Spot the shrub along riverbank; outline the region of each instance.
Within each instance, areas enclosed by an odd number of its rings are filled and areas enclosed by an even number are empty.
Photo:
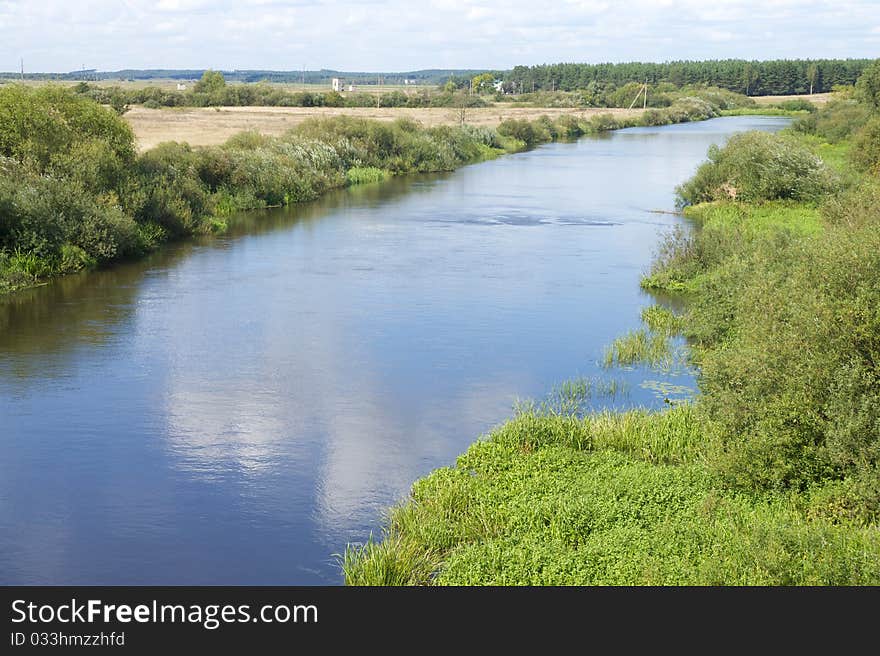
[[[646,310],[641,338],[625,337],[609,349],[608,364],[662,361],[671,334],[687,337],[690,363],[698,367],[699,396],[659,414],[637,411],[581,416],[571,403],[529,406],[461,456],[455,466],[438,470],[415,484],[410,500],[391,511],[382,541],[349,547],[342,562],[348,584],[880,584],[880,184],[877,85],[861,84],[856,99],[843,99],[801,119],[786,135],[744,134],[709,152],[709,160],[677,192],[694,229],[672,233],[662,246],[643,287],[684,295],[687,309],[680,317],[658,307]],[[880,63],[865,73],[880,77]]]
[[[656,125],[711,118],[721,111],[720,106],[700,97],[683,97],[667,108],[650,110],[640,117],[622,120],[606,114],[584,119],[571,116],[531,121],[506,121],[494,130],[463,125],[426,128],[408,119],[386,122],[344,117],[309,120],[277,138],[248,132],[237,135],[221,146],[194,148],[184,143],[169,142],[137,155],[131,130],[114,111],[81,94],[55,86],[36,88],[11,84],[0,89],[0,294],[37,284],[54,276],[144,255],[169,240],[225,229],[225,217],[238,211],[309,201],[334,188],[381,181],[391,175],[451,171],[462,165],[531,147],[544,142],[637,125]]]

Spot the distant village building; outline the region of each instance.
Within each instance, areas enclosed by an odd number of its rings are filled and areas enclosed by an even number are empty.
[[[187,85],[184,83],[177,83],[176,87],[178,91],[183,91],[187,89]]]
[[[405,85],[415,85],[417,84],[417,80],[413,79],[405,79],[404,82]]]
[[[342,79],[338,78],[332,78],[331,84],[332,90],[336,92],[340,92],[344,90],[344,83]]]
[[[351,92],[355,92],[355,85],[353,84],[349,84],[348,87],[348,91]]]

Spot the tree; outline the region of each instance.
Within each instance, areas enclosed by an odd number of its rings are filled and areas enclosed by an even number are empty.
[[[473,92],[479,94],[492,92],[494,89],[494,83],[495,77],[490,73],[483,73],[472,78],[471,83],[471,88]]]
[[[199,82],[195,84],[194,89],[196,92],[207,93],[213,93],[222,90],[226,85],[225,78],[221,72],[208,69],[203,74]]]
[[[135,158],[134,136],[130,127],[113,111],[100,105],[88,97],[57,86],[34,88],[18,85],[11,85],[0,88],[0,155],[29,163],[38,174],[51,173],[58,157],[66,157],[85,144],[98,141],[107,153],[107,158],[116,161],[122,166],[130,164]]]
[[[813,95],[814,87],[818,84],[819,71],[818,67],[815,63],[811,63],[807,69],[807,77],[809,82],[810,88],[810,94]]]
[[[742,79],[745,89],[745,95],[748,96],[752,87],[757,81],[759,76],[757,70],[753,67],[752,63],[746,63],[742,72]]]
[[[877,60],[866,68],[858,79],[855,90],[857,99],[868,105],[875,111],[880,110],[880,60]]]

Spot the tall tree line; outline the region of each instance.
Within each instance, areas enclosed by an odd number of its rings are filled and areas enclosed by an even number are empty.
[[[750,95],[783,95],[830,91],[836,85],[852,85],[873,59],[815,59],[756,61],[728,59],[700,61],[676,61],[661,63],[646,63],[642,62],[587,64],[563,63],[532,66],[518,66],[505,75],[505,82],[515,84],[515,92],[590,89],[602,89],[612,85],[616,87],[631,82],[670,83],[680,87],[689,84],[703,84],[715,86]]]

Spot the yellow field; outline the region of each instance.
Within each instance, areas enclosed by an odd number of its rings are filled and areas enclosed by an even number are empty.
[[[805,99],[817,105],[821,105],[827,103],[831,98],[833,94],[829,93],[823,93],[782,96],[756,96],[752,98],[757,104],[762,105],[774,104],[788,100],[799,99]]]
[[[214,145],[223,143],[231,136],[242,131],[253,130],[266,134],[277,135],[312,117],[347,115],[388,121],[403,117],[412,118],[428,126],[457,123],[459,119],[457,110],[446,108],[354,108],[250,107],[148,109],[138,106],[123,115],[135,131],[139,149],[144,150],[164,141],[184,141],[194,145]],[[526,108],[497,105],[492,107],[467,109],[466,122],[472,125],[495,127],[503,120],[512,118],[532,120],[543,115],[553,118],[567,113],[582,117],[605,113],[621,116],[639,115],[642,110],[613,109],[588,109]]]

